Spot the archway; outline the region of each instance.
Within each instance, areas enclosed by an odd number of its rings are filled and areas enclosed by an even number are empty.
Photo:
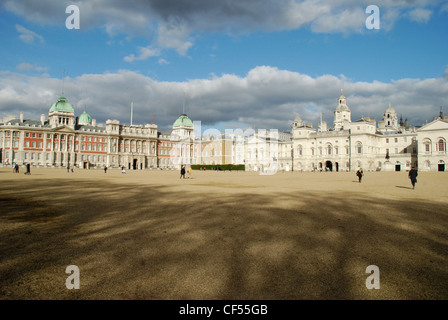
[[[395,171],[401,171],[401,165],[398,161],[395,165]]]
[[[326,161],[325,164],[326,171],[329,170],[327,171],[332,171],[333,167],[333,165],[331,161]]]
[[[337,172],[339,171],[339,165],[337,161],[335,164],[336,173]]]
[[[443,160],[440,160],[438,164],[438,171],[441,172],[445,171],[445,164]]]

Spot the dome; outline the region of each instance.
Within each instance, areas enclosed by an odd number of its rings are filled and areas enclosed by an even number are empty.
[[[90,115],[84,110],[82,114],[79,116],[78,123],[81,124],[90,124],[92,123],[92,119]]]
[[[183,114],[174,122],[173,127],[182,126],[193,127],[193,123],[189,117],[185,114]]]
[[[299,123],[303,122],[302,121],[301,117],[298,115],[297,115],[294,120],[294,122]]]
[[[68,102],[66,98],[61,96],[62,97],[59,97],[58,101],[53,104],[50,109],[49,112],[58,111],[63,111],[70,112],[74,113],[74,109],[72,105]]]
[[[390,113],[396,113],[395,109],[391,107],[390,103],[388,107],[385,111],[385,114]]]

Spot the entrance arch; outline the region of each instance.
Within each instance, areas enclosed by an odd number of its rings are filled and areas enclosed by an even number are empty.
[[[438,171],[441,172],[445,171],[445,162],[442,160],[441,159],[438,163]]]
[[[333,165],[331,161],[326,161],[325,164],[326,171],[328,169],[330,171],[334,170],[333,169]]]

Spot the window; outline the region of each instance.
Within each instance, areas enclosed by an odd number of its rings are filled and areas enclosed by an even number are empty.
[[[331,145],[328,145],[327,148],[327,154],[330,155],[332,154],[332,149]]]
[[[445,150],[445,141],[442,139],[441,138],[438,142],[438,151],[440,152],[444,152]]]
[[[356,145],[356,149],[358,154],[362,154],[362,145],[363,144],[359,143]]]
[[[28,148],[29,148],[30,144],[29,141],[26,141],[25,143],[25,147]]]
[[[396,138],[394,140],[396,144],[398,142],[398,138]]]
[[[387,137],[386,139],[386,143],[389,143],[389,139]]]
[[[32,133],[32,137],[35,138],[36,137],[36,133]]]
[[[29,137],[29,133],[27,131],[25,134],[26,137]]]
[[[431,144],[427,143],[425,145],[425,152],[430,152],[430,145]]]

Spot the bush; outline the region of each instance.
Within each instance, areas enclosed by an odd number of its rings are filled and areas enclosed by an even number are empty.
[[[204,166],[206,169],[207,170],[218,170],[245,171],[245,165],[238,165],[226,164],[224,165],[191,165],[192,170],[203,170]]]

